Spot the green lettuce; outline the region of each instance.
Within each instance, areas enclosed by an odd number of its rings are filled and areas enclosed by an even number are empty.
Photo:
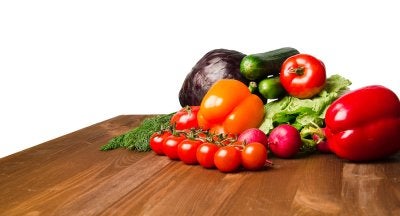
[[[263,121],[260,127],[261,130],[268,134],[270,133],[272,129],[280,124],[290,124],[295,127],[300,131],[305,127],[318,125],[320,127],[324,127],[324,119],[326,110],[330,104],[344,93],[349,90],[349,86],[351,85],[351,81],[339,75],[333,75],[328,78],[324,89],[316,96],[310,99],[301,99],[291,96],[286,96],[280,99],[265,104],[264,108],[266,113]]]

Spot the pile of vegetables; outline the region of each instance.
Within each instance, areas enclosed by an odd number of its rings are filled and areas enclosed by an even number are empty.
[[[205,107],[199,106],[188,106],[183,108],[172,116],[170,122],[170,126],[151,135],[149,142],[151,148],[157,155],[164,155],[173,160],[179,160],[189,165],[193,165],[198,164],[205,168],[216,168],[223,172],[230,172],[237,171],[239,167],[243,167],[248,170],[259,170],[272,163],[267,158],[267,137],[265,133],[256,128],[250,128],[240,132],[240,136],[236,135],[239,133],[222,132],[221,127],[218,123],[218,131],[213,131],[200,126],[199,116],[201,116],[200,111]],[[236,131],[244,127],[240,124],[235,125],[231,125],[226,129],[232,129]],[[234,80],[232,82],[239,82]]]
[[[187,164],[198,164],[205,168],[216,168],[222,172],[234,172],[241,169],[250,170],[260,170],[272,165],[270,157],[293,158],[306,154],[320,153],[333,153],[343,159],[360,162],[382,159],[397,153],[400,149],[400,100],[394,92],[384,86],[374,85],[350,91],[351,81],[339,75],[327,77],[324,63],[314,56],[302,53],[290,46],[268,52],[246,55],[236,51],[220,49],[210,51],[199,61],[187,76],[179,93],[179,100],[183,108],[175,113],[148,118],[138,127],[111,140],[100,149],[107,150],[122,147],[139,151],[153,150],[157,155],[164,155],[173,160],[180,160]]]

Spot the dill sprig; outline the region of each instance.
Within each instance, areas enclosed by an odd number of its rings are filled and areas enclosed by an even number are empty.
[[[130,150],[142,152],[151,150],[149,145],[149,141],[150,137],[153,133],[161,130],[168,127],[171,118],[174,113],[169,114],[163,114],[152,117],[147,118],[143,120],[143,121],[139,126],[132,129],[126,133],[113,138],[106,144],[101,147],[100,150],[105,151],[120,148],[125,148]]]

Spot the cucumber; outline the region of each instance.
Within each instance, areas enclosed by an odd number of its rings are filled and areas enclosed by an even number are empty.
[[[289,57],[294,55],[299,54],[299,51],[293,48],[289,47],[284,47],[279,49],[278,49],[267,52],[247,55],[242,60],[240,66],[240,71],[243,76],[247,79],[252,81],[259,80],[266,78],[269,76],[277,76],[280,72],[281,67],[284,61]]]

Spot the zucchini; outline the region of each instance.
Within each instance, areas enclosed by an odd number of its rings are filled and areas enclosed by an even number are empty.
[[[299,51],[293,48],[289,47],[285,47],[278,49],[267,52],[247,55],[242,60],[240,66],[240,72],[246,79],[254,81],[256,80],[260,80],[272,75],[275,76],[279,74],[282,65],[285,60],[289,57],[294,55],[299,54]]]

